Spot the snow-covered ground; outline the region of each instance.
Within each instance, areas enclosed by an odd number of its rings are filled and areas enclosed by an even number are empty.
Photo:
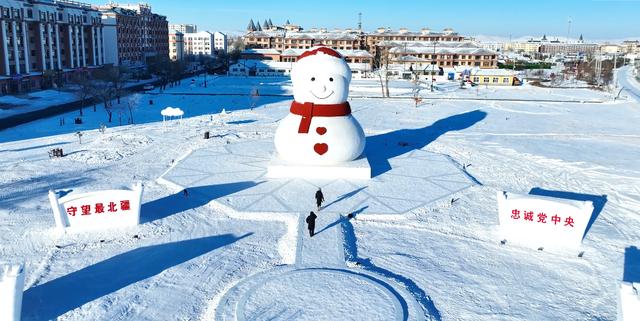
[[[414,149],[445,155],[467,172],[477,184],[451,196],[455,201],[432,202],[396,217],[376,215],[373,205],[357,214],[355,219],[335,221],[326,228],[342,229],[344,256],[351,272],[385,281],[389,288],[367,287],[344,273],[309,279],[300,286],[319,287],[340,279],[331,288],[338,301],[322,300],[327,307],[318,319],[364,319],[335,312],[350,298],[358,305],[370,303],[380,319],[398,307],[385,299],[393,289],[409,294],[431,320],[614,320],[616,316],[617,288],[624,275],[640,282],[639,257],[636,247],[640,247],[640,148],[640,103],[625,93],[614,103],[611,94],[585,89],[550,89],[524,86],[509,88],[478,88],[430,93],[427,86],[421,93],[426,98],[417,109],[411,99],[353,98],[351,104],[368,137],[370,158],[384,152],[396,158]],[[75,112],[0,131],[0,260],[26,262],[23,320],[210,320],[221,313],[227,291],[250,277],[295,264],[299,247],[314,249],[312,241],[325,242],[322,238],[304,239],[299,221],[281,213],[241,213],[203,197],[185,197],[156,180],[192,151],[272,139],[278,121],[287,114],[291,91],[289,79],[210,77],[205,89],[202,78],[165,91],[139,95],[134,116],[135,125],[117,126],[119,119],[102,134],[96,129],[107,120],[103,109],[85,111],[84,125],[71,125]],[[499,190],[582,198],[596,201],[597,218],[590,228],[579,251],[544,251],[500,243],[495,192]],[[134,180],[142,180],[145,186],[140,227],[87,234],[58,235],[53,231],[54,223],[46,193],[50,189],[85,191],[127,186]],[[246,313],[257,319],[296,319],[300,312],[261,310],[260,301],[269,305],[270,293],[294,290],[290,282],[301,280],[283,272],[281,286],[273,282],[249,295]],[[380,96],[377,81],[353,81],[351,96]],[[163,127],[159,111],[168,106],[183,108],[186,118]],[[394,80],[392,95],[411,97],[412,84]],[[327,202],[345,201],[338,192],[323,188]],[[67,157],[49,160],[47,150],[63,147]],[[243,186],[210,186],[209,192],[223,194]],[[409,143],[401,153],[384,151],[382,142],[392,149],[399,143]],[[294,197],[287,202],[313,206],[310,198]],[[360,286],[341,292],[334,287],[351,282]],[[371,301],[363,300],[361,290],[376,294]],[[73,133],[83,130],[82,145]],[[203,140],[203,132],[210,131],[213,139]],[[261,97],[247,95],[257,87]],[[218,166],[204,159],[201,166]],[[59,126],[60,117],[67,118],[66,125]],[[420,186],[402,186],[408,190]]]
[[[0,119],[6,118],[12,116],[40,110],[50,107],[48,106],[65,104],[80,100],[80,99],[74,92],[73,85],[60,90],[54,89],[43,90],[19,95],[6,95],[0,96]],[[149,79],[151,80],[131,81],[127,82],[124,87],[127,88],[144,84],[150,82],[156,81],[158,79]]]

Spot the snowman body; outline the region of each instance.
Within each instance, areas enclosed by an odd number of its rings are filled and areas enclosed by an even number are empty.
[[[293,84],[294,100],[291,106],[291,113],[281,120],[276,132],[274,142],[279,158],[288,162],[296,164],[321,165],[333,165],[351,161],[356,159],[363,153],[365,145],[364,131],[358,122],[351,114],[351,110],[347,100],[351,74],[350,68],[338,53],[329,48],[321,47],[303,53],[292,69],[291,76]]]

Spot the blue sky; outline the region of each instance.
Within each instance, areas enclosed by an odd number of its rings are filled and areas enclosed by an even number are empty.
[[[506,37],[518,37],[543,34],[561,36],[567,36],[569,17],[571,21],[570,36],[575,37],[582,33],[586,39],[597,40],[631,38],[640,38],[640,0],[568,0],[508,1],[498,0],[490,1],[474,0],[442,1],[422,0],[354,1],[340,0],[304,1],[237,0],[233,1],[203,0],[147,0],[155,12],[166,15],[171,23],[196,23],[201,30],[220,31],[243,31],[251,18],[263,20],[270,18],[276,24],[281,24],[287,19],[308,29],[312,27],[343,28],[356,26],[359,12],[363,14],[363,28],[370,31],[380,26],[395,28],[406,27],[416,31],[425,26],[437,31],[449,26],[464,35],[488,35]],[[91,0],[91,4],[101,4],[107,2]]]

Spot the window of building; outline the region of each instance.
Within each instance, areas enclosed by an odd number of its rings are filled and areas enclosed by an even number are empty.
[[[493,77],[492,82],[494,83],[498,83],[499,82],[499,78],[497,77]]]
[[[473,82],[478,83],[479,81],[479,77],[473,77]]]
[[[483,77],[483,81],[484,83],[488,83],[489,81],[489,77]]]
[[[508,77],[504,77],[502,82],[505,84],[508,84],[509,82],[509,78]]]

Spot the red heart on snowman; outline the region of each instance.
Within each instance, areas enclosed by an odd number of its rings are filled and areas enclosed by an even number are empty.
[[[319,135],[324,135],[327,131],[328,130],[324,127],[318,127],[317,126],[316,131]]]
[[[314,144],[314,151],[320,155],[321,155],[325,154],[328,150],[328,145],[324,143]]]

